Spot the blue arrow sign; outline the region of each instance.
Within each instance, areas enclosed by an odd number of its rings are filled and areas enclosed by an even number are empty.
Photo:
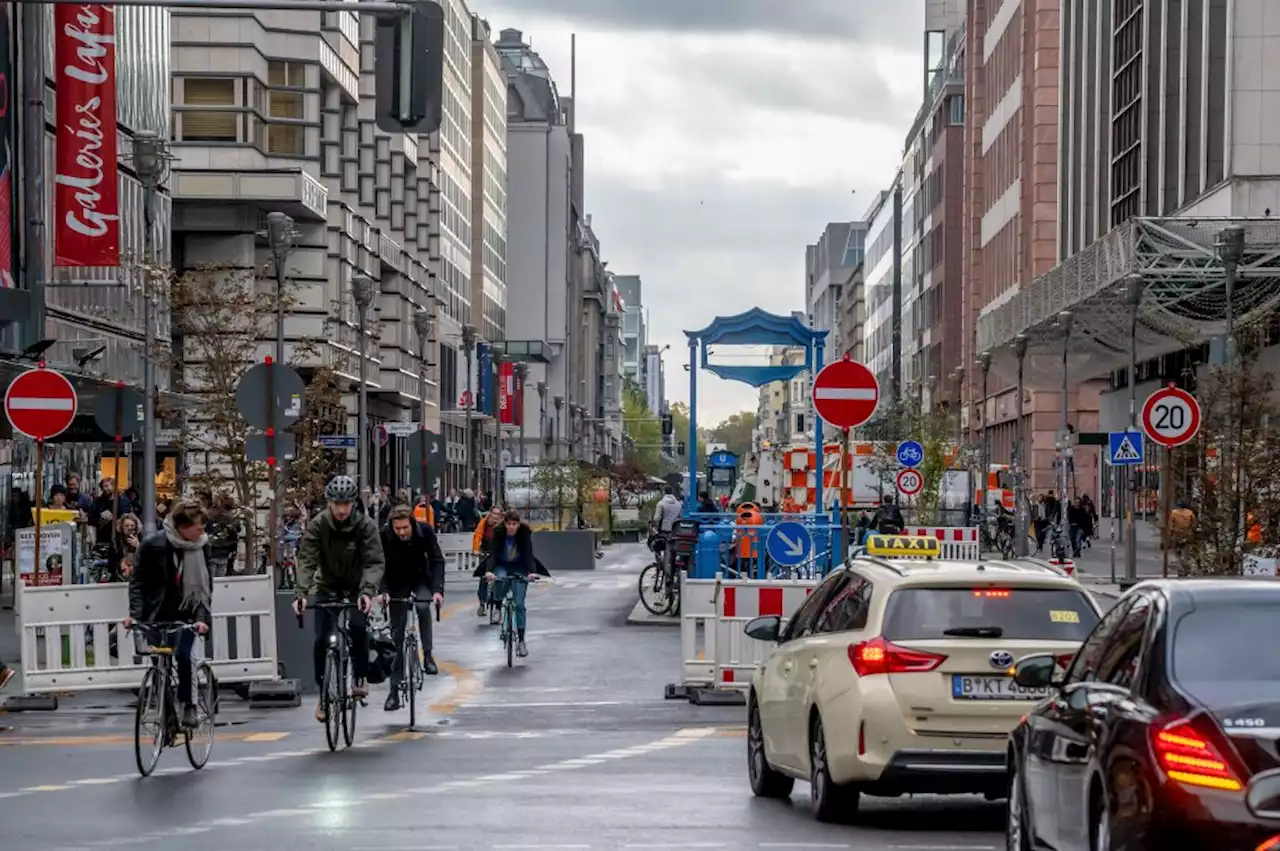
[[[352,449],[356,448],[356,435],[337,435],[335,436],[319,436],[318,441],[322,448],[334,450],[348,449]]]
[[[1127,466],[1142,465],[1144,456],[1144,434],[1140,431],[1131,431],[1113,432],[1109,434],[1109,444],[1108,463],[1114,466]]]
[[[904,467],[909,468],[913,468],[919,465],[923,460],[923,446],[919,442],[912,440],[908,440],[899,444],[896,455],[898,463]]]
[[[809,532],[801,523],[793,521],[777,523],[766,538],[766,550],[769,557],[776,563],[783,566],[793,566],[801,564],[811,557],[813,549],[813,542]]]

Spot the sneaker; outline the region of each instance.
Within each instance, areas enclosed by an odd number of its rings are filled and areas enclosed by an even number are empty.
[[[4,689],[16,674],[16,672],[13,668],[6,666],[0,666],[0,691],[4,690]]]
[[[317,704],[315,712],[315,717],[318,723],[324,724],[327,720],[327,715],[323,701],[322,701]]]
[[[517,657],[528,657],[528,650],[524,639],[517,640],[516,653]]]
[[[489,625],[497,625],[500,623],[501,613],[497,607],[494,607],[489,610]]]
[[[360,700],[365,699],[368,695],[368,689],[366,684],[362,683],[356,683],[352,686],[351,693],[351,697]]]
[[[182,728],[190,730],[198,726],[198,718],[196,708],[193,704],[186,704],[182,707],[180,724]]]
[[[485,602],[478,605],[477,616],[483,618],[488,614],[488,606]]]
[[[391,692],[388,696],[384,704],[384,711],[390,712],[399,710],[401,707],[397,686],[393,686]]]
[[[432,676],[438,675],[439,671],[438,667],[433,658],[429,654],[425,658],[423,668],[425,675]]]

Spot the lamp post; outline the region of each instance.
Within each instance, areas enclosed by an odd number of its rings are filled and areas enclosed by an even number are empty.
[[[432,342],[431,335],[433,323],[430,311],[425,308],[418,308],[414,314],[413,323],[419,342],[419,432],[427,430],[427,388],[428,344]],[[428,492],[429,484],[424,477],[422,490],[425,498],[429,501],[432,495]]]
[[[474,490],[478,487],[478,474],[475,467],[475,451],[473,432],[473,412],[474,408],[473,383],[473,363],[477,334],[475,326],[468,324],[462,327],[462,336],[466,365],[466,401],[465,438],[468,487]]]
[[[1060,509],[1057,542],[1059,557],[1065,560],[1068,546],[1068,476],[1067,469],[1070,450],[1069,443],[1069,416],[1068,357],[1071,333],[1074,317],[1072,311],[1060,311],[1057,316],[1057,324],[1063,335],[1061,408],[1060,429],[1058,443],[1058,476]]]
[[[963,427],[961,415],[961,409],[963,402],[963,393],[964,381],[966,370],[963,365],[958,365],[954,371],[954,375],[956,382],[956,403],[954,407],[954,412],[956,420],[956,452],[958,460],[961,445],[963,441]]]
[[[1024,557],[1028,555],[1028,526],[1029,522],[1025,466],[1024,375],[1025,362],[1029,340],[1026,335],[1020,334],[1015,336],[1013,343],[1017,364],[1016,401],[1016,422],[1014,454],[1015,516],[1016,523],[1015,534],[1015,548],[1017,556]]]
[[[987,489],[990,466],[989,430],[987,412],[988,381],[992,358],[990,351],[983,351],[978,358],[978,365],[982,374],[981,421],[981,462],[980,477],[982,499],[980,506],[980,516],[985,519],[988,505],[989,497]]]
[[[518,407],[519,449],[520,464],[524,466],[526,459],[525,432],[524,389],[528,371],[528,365],[524,362],[518,362],[513,365],[516,382],[516,403]]]
[[[555,418],[553,431],[554,449],[554,460],[558,461],[561,460],[561,412],[565,401],[563,396],[557,395],[553,397],[553,403],[555,411]]]
[[[277,363],[284,364],[284,322],[283,291],[286,274],[285,263],[295,244],[296,232],[293,218],[282,212],[272,212],[267,214],[267,224],[266,235],[273,261],[276,283],[276,348],[275,357]]]
[[[1130,309],[1129,359],[1128,366],[1129,414],[1127,431],[1138,432],[1137,407],[1137,334],[1138,314],[1145,286],[1144,280],[1140,274],[1134,273],[1125,277],[1125,297]],[[1125,576],[1127,581],[1136,581],[1137,576],[1135,526],[1137,479],[1136,473],[1131,474],[1127,471],[1118,477],[1123,486],[1125,521],[1123,527],[1125,550]]]
[[[156,334],[152,280],[155,263],[155,217],[158,188],[167,175],[170,158],[165,140],[153,132],[140,130],[134,135],[132,149],[133,166],[144,191],[143,200],[144,223],[143,322],[144,326],[143,379],[144,388],[143,437],[142,515],[144,531],[156,531],[156,497],[157,429],[156,416],[157,386],[155,368]]]
[[[489,403],[495,407],[494,417],[495,423],[495,439],[494,472],[493,486],[490,491],[496,501],[501,490],[502,476],[502,458],[503,442],[501,412],[497,407],[497,395],[495,392],[495,398]],[[493,342],[491,346],[491,354],[494,366],[499,376],[501,376],[501,366],[505,358],[505,345],[500,342]]]
[[[358,331],[358,376],[359,380],[357,438],[357,480],[361,494],[368,478],[369,434],[368,424],[366,338],[367,316],[374,297],[374,281],[369,276],[357,275],[352,278],[352,297],[357,309]]]
[[[1234,298],[1239,264],[1242,260],[1245,241],[1245,229],[1239,225],[1229,225],[1220,231],[1215,245],[1224,268],[1225,282],[1225,309],[1226,331],[1224,365],[1233,372],[1228,379],[1236,386],[1236,395],[1241,395],[1236,374],[1237,360],[1237,343],[1235,334]],[[1234,553],[1242,526],[1244,506],[1239,496],[1240,466],[1236,453],[1229,453],[1230,442],[1238,442],[1243,418],[1243,410],[1237,410],[1232,427],[1232,441],[1228,441],[1221,461],[1223,469],[1230,471],[1234,494],[1231,507],[1230,529],[1232,546],[1228,569],[1232,568],[1235,562]]]
[[[543,449],[539,456],[539,460],[545,460],[546,449],[550,446],[550,441],[547,434],[547,418],[546,398],[548,389],[545,381],[539,380],[536,385],[539,398],[539,431]]]

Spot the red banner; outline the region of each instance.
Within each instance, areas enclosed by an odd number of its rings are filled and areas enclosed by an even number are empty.
[[[499,388],[499,420],[501,424],[510,425],[517,423],[514,415],[515,409],[515,386],[514,363],[505,360],[500,363],[498,380]]]
[[[114,6],[60,4],[55,7],[55,54],[57,97],[55,228],[55,267],[116,266],[120,260]]]

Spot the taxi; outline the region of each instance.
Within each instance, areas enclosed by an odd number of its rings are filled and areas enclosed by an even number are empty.
[[[942,560],[938,541],[927,537],[871,535],[849,561],[826,577],[789,620],[762,616],[744,626],[747,636],[777,645],[755,672],[748,696],[748,774],[753,793],[761,797],[788,798],[796,779],[810,782],[812,812],[821,821],[844,821],[856,813],[861,795],[896,796],[909,793],[982,794],[993,800],[1007,795],[1006,737],[1034,703],[1048,696],[1048,688],[1020,686],[1013,677],[1015,661],[1030,654],[1053,654],[1064,669],[1101,616],[1096,602],[1077,581],[1044,561]]]

